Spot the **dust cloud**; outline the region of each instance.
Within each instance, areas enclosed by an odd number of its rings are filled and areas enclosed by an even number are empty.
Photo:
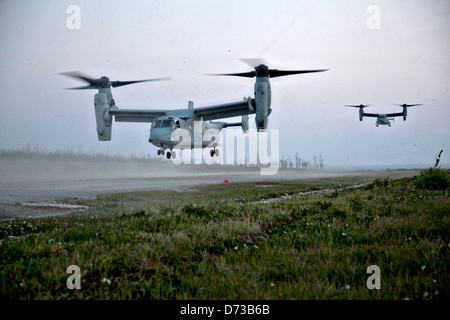
[[[147,190],[160,190],[189,191],[189,188],[198,185],[223,183],[224,179],[230,182],[247,182],[321,178],[347,176],[366,176],[368,180],[378,177],[400,178],[419,174],[419,170],[341,171],[319,170],[305,170],[280,168],[277,174],[272,176],[261,176],[259,167],[208,165],[175,165],[170,160],[163,161],[159,159],[99,159],[56,159],[41,158],[37,159],[19,157],[15,158],[0,158],[0,218],[46,216],[66,214],[80,209],[79,208],[61,207],[61,199],[78,198],[91,198],[107,193]]]

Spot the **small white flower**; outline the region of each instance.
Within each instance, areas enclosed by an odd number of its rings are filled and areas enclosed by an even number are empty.
[[[429,293],[428,292],[424,292],[424,295],[422,296],[427,297]]]
[[[347,234],[346,233],[342,233],[342,236],[346,236]]]
[[[422,265],[421,270],[424,270],[426,267],[427,266],[423,266]]]
[[[102,282],[103,283],[111,284],[111,280],[106,278],[104,278],[101,280]]]
[[[255,245],[254,248],[258,249],[257,248],[259,247]]]
[[[238,247],[236,246],[235,245],[234,250],[238,250]]]
[[[274,287],[276,285],[273,283],[271,283],[270,286]]]
[[[350,285],[347,284],[345,287],[346,290],[350,290]]]

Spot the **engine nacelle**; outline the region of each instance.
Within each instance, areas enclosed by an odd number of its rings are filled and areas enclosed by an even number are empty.
[[[109,110],[110,108],[108,100],[106,93],[99,93],[94,95],[95,111],[97,127],[97,132],[99,141],[111,141],[112,122],[112,118],[109,114]]]
[[[266,132],[268,124],[268,118],[267,119],[266,117],[262,123],[257,121],[255,118],[255,121],[256,127],[258,132]]]
[[[271,95],[271,90],[270,83],[264,77],[260,80],[257,78],[254,89],[255,99],[255,108],[256,114],[255,121],[258,132],[267,129],[268,121],[268,117],[270,113]]]
[[[406,121],[407,115],[407,107],[403,107],[403,120]]]

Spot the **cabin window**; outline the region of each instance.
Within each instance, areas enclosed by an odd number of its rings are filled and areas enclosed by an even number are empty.
[[[153,125],[153,127],[160,127],[162,122],[161,120],[154,120]]]

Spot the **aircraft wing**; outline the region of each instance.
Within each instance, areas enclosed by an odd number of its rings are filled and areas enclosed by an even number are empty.
[[[108,111],[110,116],[114,116],[116,122],[152,122],[154,118],[165,116],[169,116],[190,117],[193,113],[194,116],[203,117],[204,121],[239,116],[255,113],[254,109],[252,106],[252,99],[248,98],[244,100],[237,102],[191,109],[169,110],[151,110],[129,109],[124,109],[112,108]]]
[[[168,115],[166,110],[150,110],[128,109],[110,109],[109,114],[115,117],[115,122],[152,122],[154,118]]]
[[[363,113],[363,116],[366,117],[374,117],[378,118],[379,114],[365,113]]]
[[[238,102],[224,104],[204,107],[196,108],[193,109],[193,114],[199,117],[203,117],[203,120],[212,120],[239,116],[251,114],[255,113],[254,109],[251,104],[252,101],[249,97],[248,99]]]
[[[401,113],[392,113],[385,115],[388,117],[399,117],[404,115],[402,111]]]

